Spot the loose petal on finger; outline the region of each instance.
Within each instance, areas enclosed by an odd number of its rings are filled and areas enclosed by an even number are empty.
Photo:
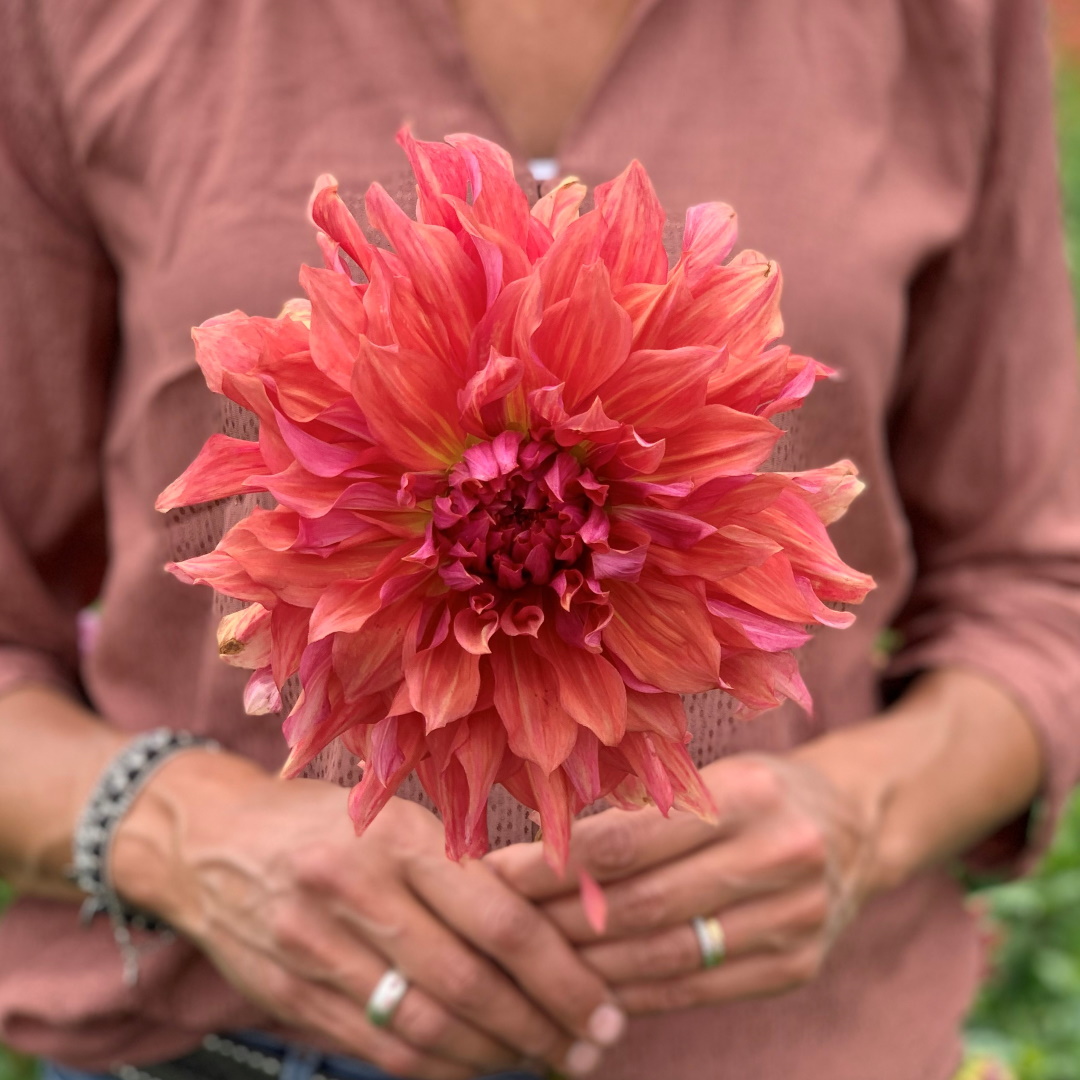
[[[605,930],[607,918],[607,903],[602,888],[586,870],[582,869],[579,872],[579,881],[583,907],[585,914],[590,926],[597,935],[602,935]]]

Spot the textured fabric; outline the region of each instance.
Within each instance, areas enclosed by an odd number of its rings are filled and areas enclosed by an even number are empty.
[[[843,372],[792,418],[774,465],[794,469],[854,458],[870,487],[833,531],[842,557],[880,582],[850,631],[821,631],[801,657],[817,706],[813,719],[788,708],[737,726],[718,694],[687,699],[699,761],[745,749],[778,751],[875,713],[882,670],[873,648],[881,628],[898,625],[906,640],[892,674],[951,663],[987,672],[1025,705],[1044,744],[1048,822],[1080,770],[1080,468],[1072,318],[1060,234],[1043,13],[1037,0],[881,0],[869,5],[839,0],[653,0],[558,153],[563,170],[596,184],[639,156],[673,216],[699,200],[726,199],[740,210],[743,242],[779,260],[785,272],[787,341]],[[230,308],[271,315],[296,291],[297,264],[320,258],[303,209],[315,175],[331,170],[354,200],[372,178],[396,184],[402,161],[391,136],[404,118],[426,139],[461,129],[509,142],[471,79],[445,0],[185,0],[7,0],[0,9],[0,635],[1,685],[46,680],[80,689],[111,724],[130,731],[163,723],[210,735],[271,767],[285,756],[275,721],[241,713],[242,673],[216,660],[214,598],[161,572],[179,540],[211,544],[224,523],[212,514],[157,516],[151,502],[224,420],[194,364],[189,326]],[[945,873],[926,875],[867,907],[813,986],[773,999],[638,1021],[602,1072],[611,1079],[739,1074],[761,1080],[935,1080],[959,1065],[958,1027],[978,979],[977,937]],[[71,905],[22,900],[0,925],[0,1038],[83,1068],[166,1059],[192,1048],[207,1030],[267,1025],[184,943],[147,956],[139,989],[127,990],[107,927],[79,928]],[[100,590],[104,615],[93,657],[78,663],[75,612]],[[500,843],[531,838],[531,827],[506,799],[492,803],[492,835]]]

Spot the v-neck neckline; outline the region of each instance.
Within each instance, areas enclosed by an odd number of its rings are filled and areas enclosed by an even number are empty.
[[[432,20],[431,28],[436,39],[435,44],[458,70],[473,99],[483,110],[497,135],[498,142],[511,153],[515,160],[524,163],[535,158],[526,152],[509,129],[503,116],[478,75],[465,46],[461,30],[451,6],[453,0],[418,0],[418,4]],[[559,136],[552,159],[562,166],[570,151],[580,137],[606,88],[623,62],[646,19],[662,0],[639,0],[623,22],[614,45],[579,107],[572,113]]]

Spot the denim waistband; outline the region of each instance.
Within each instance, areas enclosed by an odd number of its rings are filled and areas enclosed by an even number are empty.
[[[356,1058],[327,1053],[300,1044],[286,1042],[263,1032],[243,1031],[207,1036],[200,1050],[182,1058],[153,1065],[119,1065],[110,1073],[90,1073],[49,1061],[43,1062],[42,1080],[232,1080],[229,1064],[234,1066],[235,1080],[246,1080],[250,1077],[263,1077],[267,1080],[401,1080],[371,1064]],[[536,1074],[523,1071],[494,1073],[489,1080],[537,1080]]]

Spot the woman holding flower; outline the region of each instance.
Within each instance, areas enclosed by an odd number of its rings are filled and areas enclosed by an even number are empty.
[[[209,1033],[277,1061],[279,1037],[406,1075],[453,1078],[518,1068],[524,1059],[617,1078],[731,1070],[762,1077],[949,1076],[976,968],[975,937],[945,863],[975,849],[1002,868],[1030,860],[1080,767],[1075,725],[1079,512],[1071,310],[1060,248],[1041,10],[1035,0],[1003,0],[976,14],[960,3],[880,5],[870,12],[772,2],[747,7],[673,0],[570,11],[554,40],[477,3],[452,11],[438,0],[304,12],[240,4],[172,9],[146,1],[74,11],[57,1],[5,12],[2,102],[5,209],[3,538],[0,842],[4,871],[26,895],[0,928],[0,1030],[6,1040],[82,1070],[216,1067],[186,1056]],[[271,313],[295,293],[290,267],[319,259],[295,210],[313,173],[329,168],[350,189],[397,172],[390,135],[405,116],[426,132],[478,130],[595,184],[639,157],[670,216],[722,197],[740,209],[744,238],[784,266],[784,338],[844,376],[823,382],[791,419],[770,467],[794,473],[853,459],[869,486],[832,533],[844,561],[878,581],[852,629],[822,628],[800,656],[816,711],[804,711],[797,674],[762,680],[754,722],[735,721],[718,691],[686,699],[694,753],[716,818],[613,809],[573,825],[568,857],[604,889],[606,927],[591,925],[575,879],[554,874],[507,801],[492,807],[495,853],[459,866],[444,859],[444,829],[426,809],[392,797],[358,841],[343,816],[348,793],[327,782],[275,780],[281,757],[275,724],[240,712],[241,682],[215,656],[211,597],[160,575],[174,539],[151,503],[221,423],[191,358],[186,329],[224,306]],[[161,725],[216,737],[226,750],[189,749],[154,772],[116,828],[108,873],[121,897],[174,925],[184,940],[140,955],[136,985],[126,984],[107,924],[79,928],[65,870],[79,814],[101,770],[140,730]],[[653,282],[638,251],[661,238],[641,190],[607,218],[595,274],[633,289]],[[74,612],[100,589],[106,614],[92,655],[74,656]],[[409,980],[392,1016],[364,1014],[388,966]],[[282,1050],[288,1067],[345,1076],[355,1064]],[[312,207],[323,234],[349,255],[336,201]],[[567,363],[564,383],[586,378],[612,333]],[[679,254],[690,269],[712,243],[691,226]],[[886,660],[874,645],[894,625],[904,645]],[[456,320],[471,343],[482,318],[465,305]],[[1028,846],[1021,827],[1036,798],[1043,814]],[[615,290],[610,300],[634,322],[634,301]],[[399,401],[431,375],[419,365]],[[740,649],[720,644],[719,675]]]

